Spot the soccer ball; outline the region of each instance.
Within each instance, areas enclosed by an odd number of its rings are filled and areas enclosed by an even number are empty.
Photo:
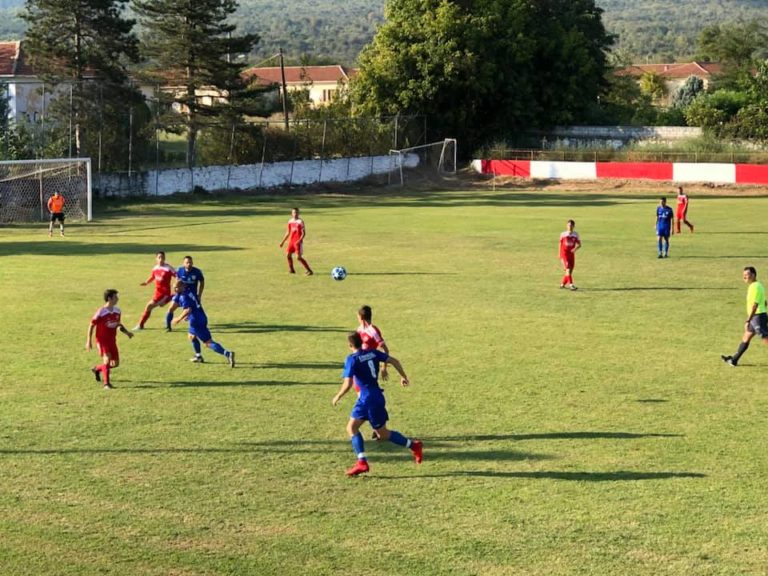
[[[345,268],[340,266],[337,266],[332,269],[331,273],[331,277],[335,280],[340,281],[345,279],[347,275],[347,272]]]

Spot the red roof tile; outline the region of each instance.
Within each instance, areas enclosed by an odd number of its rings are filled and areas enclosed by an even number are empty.
[[[349,69],[339,65],[330,66],[285,66],[286,84],[299,84],[323,82],[345,82],[356,73],[356,69]],[[278,84],[282,83],[280,67],[254,67],[244,71],[243,75],[247,78],[257,78],[260,84]]]
[[[23,49],[23,44],[19,41],[8,41],[4,42],[0,42],[0,76],[35,76],[35,72],[27,62],[27,57]]]
[[[700,77],[709,77],[713,75],[720,74],[723,70],[722,65],[718,63],[706,62],[694,62],[687,63],[635,64],[618,70],[616,74],[622,76],[641,76],[646,73],[655,73],[663,78],[672,79],[686,78],[692,75]]]

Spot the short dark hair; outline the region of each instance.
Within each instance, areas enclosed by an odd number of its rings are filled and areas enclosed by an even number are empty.
[[[666,202],[666,197],[660,197],[660,201]]]
[[[569,224],[573,225],[575,228],[575,221],[572,219],[570,219],[566,222]]]
[[[353,346],[356,350],[362,348],[362,339],[360,335],[356,332],[351,332],[348,336],[348,340],[349,344]]]
[[[744,271],[748,271],[751,275],[756,277],[757,276],[757,272],[755,268],[752,266],[746,266],[744,269]]]
[[[164,258],[166,255],[166,253],[164,251],[160,250],[156,252],[156,256],[162,254]]]
[[[363,320],[370,323],[372,319],[372,311],[371,307],[367,305],[363,305],[358,311],[358,313]]]
[[[299,207],[294,207],[291,209],[297,212],[301,211],[300,210]]]
[[[184,256],[183,260],[189,259],[190,261],[194,261],[193,260],[192,256],[188,255],[187,255],[185,256]]]
[[[114,296],[118,294],[118,290],[114,289],[108,289],[104,291],[104,301],[107,302]]]

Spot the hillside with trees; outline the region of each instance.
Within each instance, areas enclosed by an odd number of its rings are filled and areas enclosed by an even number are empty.
[[[242,0],[235,19],[240,34],[257,33],[261,39],[251,60],[254,64],[275,53],[281,45],[290,60],[297,62],[306,54],[315,62],[336,62],[354,65],[363,47],[371,41],[376,30],[383,21],[384,0],[249,0]],[[624,59],[639,62],[659,62],[690,58],[695,54],[697,35],[708,25],[731,21],[747,21],[768,16],[768,4],[763,0],[598,0],[596,4],[604,10],[603,21],[607,30],[618,36],[615,48]],[[25,24],[19,16],[24,0],[0,0],[0,39],[18,39],[24,34]]]

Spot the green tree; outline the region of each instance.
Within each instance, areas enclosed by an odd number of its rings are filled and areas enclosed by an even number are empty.
[[[639,86],[642,93],[650,97],[654,102],[659,103],[667,95],[668,91],[665,82],[661,76],[652,72],[646,72],[640,77]]]
[[[47,112],[60,131],[68,130],[71,121],[73,137],[66,153],[78,156],[87,155],[96,156],[105,139],[114,143],[116,148],[124,150],[128,132],[121,124],[119,116],[106,114],[102,104],[118,108],[128,117],[130,107],[140,105],[141,95],[128,84],[127,66],[139,60],[138,40],[133,31],[134,21],[124,17],[124,10],[128,0],[27,0],[22,15],[27,24],[26,45],[32,66],[49,82],[57,86],[58,96]]]
[[[711,25],[703,29],[697,40],[697,54],[699,58],[719,62],[724,65],[724,72],[717,80],[717,86],[725,88],[738,88],[748,83],[756,62],[768,56],[768,20],[757,18],[745,23],[740,22]]]
[[[692,75],[687,78],[683,85],[681,85],[673,95],[672,100],[672,107],[681,109],[687,107],[698,95],[704,91],[704,83],[702,79]]]
[[[474,0],[391,0],[386,6],[387,20],[360,57],[360,71],[352,86],[352,99],[357,112],[377,115],[424,114],[428,116],[433,136],[462,138],[467,150],[495,137],[506,137],[522,128],[543,127],[576,121],[585,117],[597,99],[605,66],[605,52],[611,41],[601,23],[601,11],[592,0]]]
[[[238,56],[249,53],[259,40],[257,34],[232,35],[237,27],[229,21],[237,8],[236,0],[134,0],[134,7],[145,30],[142,40],[143,50],[150,62],[146,73],[157,82],[165,85],[161,94],[166,103],[173,100],[181,105],[181,113],[177,119],[184,128],[187,139],[186,159],[189,167],[194,166],[198,134],[204,126],[227,112],[233,102],[247,103],[247,86],[241,75],[245,63]]]

